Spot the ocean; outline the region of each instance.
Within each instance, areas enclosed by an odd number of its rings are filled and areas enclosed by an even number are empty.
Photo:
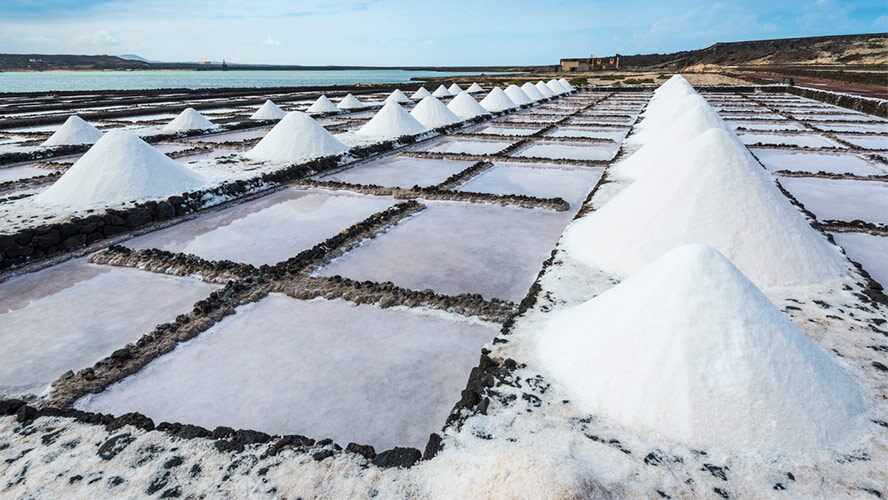
[[[73,91],[104,90],[133,90],[171,88],[213,88],[352,85],[360,83],[405,83],[416,77],[471,75],[481,74],[476,72],[451,72],[400,70],[359,70],[245,71],[139,70],[135,71],[61,71],[39,72],[0,72],[0,92]]]

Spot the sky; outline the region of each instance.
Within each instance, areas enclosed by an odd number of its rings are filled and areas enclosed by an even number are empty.
[[[322,65],[411,66],[525,65],[556,64],[560,58],[663,52],[703,48],[715,42],[888,31],[888,2],[884,0],[733,0],[710,2],[687,0],[646,1],[628,0],[489,0],[446,0],[417,2],[382,0],[0,0],[0,53],[89,54],[136,54],[151,60],[172,61],[223,60],[245,63]]]

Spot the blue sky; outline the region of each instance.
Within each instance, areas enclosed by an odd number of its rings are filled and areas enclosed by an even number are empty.
[[[700,48],[723,41],[888,31],[888,3],[884,0],[741,0],[710,2],[687,0],[653,1],[505,0],[444,0],[420,2],[381,0],[277,1],[273,0],[0,0],[0,53],[138,54],[153,60],[221,60],[256,63],[366,65],[448,65],[555,64],[560,57],[661,52]]]

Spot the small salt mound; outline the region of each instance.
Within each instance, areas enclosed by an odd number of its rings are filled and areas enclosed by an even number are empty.
[[[188,108],[183,111],[175,118],[161,129],[162,132],[171,133],[192,131],[199,130],[211,130],[219,127],[210,121],[193,108]]]
[[[433,96],[428,96],[418,103],[410,113],[418,121],[425,127],[431,129],[454,124],[463,121],[460,117],[454,113],[443,103]]]
[[[531,99],[535,102],[545,99],[545,97],[537,88],[534,84],[530,82],[526,82],[521,86],[521,90]]]
[[[466,91],[471,94],[476,93],[484,92],[484,89],[480,85],[476,83],[472,83],[472,84]]]
[[[458,94],[447,106],[452,112],[461,118],[468,120],[480,116],[489,114],[489,112],[474,99],[466,90]]]
[[[856,384],[830,356],[803,333],[728,260],[711,247],[695,244],[673,249],[636,274],[593,299],[553,316],[539,340],[538,353],[542,362],[584,412],[603,415],[635,431],[654,433],[697,448],[789,455],[849,445],[866,421],[866,403]]]
[[[626,144],[644,144],[639,149],[629,156],[612,165],[609,171],[609,176],[614,179],[631,180],[637,180],[651,170],[664,163],[664,159],[669,158],[689,141],[713,127],[730,131],[728,126],[711,106],[704,100],[685,110],[673,116],[673,121],[657,128],[650,140],[645,140],[652,135],[647,133],[648,128],[638,134],[644,137],[640,140],[636,138],[630,142],[627,138]]]
[[[407,103],[412,101],[399,89],[395,89],[385,100],[386,103],[391,101],[399,103]]]
[[[357,135],[387,138],[394,138],[406,135],[415,135],[429,131],[425,127],[398,104],[399,103],[392,102],[388,102],[365,124],[356,132]]]
[[[572,85],[569,82],[569,81],[564,78],[561,78],[558,80],[561,85],[570,92],[572,92],[577,89]]]
[[[131,131],[119,129],[107,132],[50,187],[34,197],[38,203],[47,206],[87,207],[99,204],[110,205],[139,199],[167,197],[200,188],[205,182],[201,176],[171,159],[144,141]]]
[[[337,105],[338,108],[342,110],[347,110],[362,109],[368,106],[359,100],[349,92]]]
[[[534,101],[516,85],[512,84],[507,87],[504,92],[515,104],[520,105],[525,105],[530,104]]]
[[[71,115],[64,123],[61,127],[57,130],[45,141],[40,145],[46,147],[68,145],[93,144],[101,138],[103,134],[100,130],[76,115]]]
[[[425,87],[420,87],[411,97],[412,100],[417,101],[429,96],[432,95]]]
[[[447,97],[449,97],[453,95],[445,86],[441,85],[439,85],[439,86],[432,94],[432,96],[440,98]]]
[[[546,83],[546,85],[555,95],[559,95],[565,93],[565,89],[555,80],[553,79]]]
[[[325,95],[321,95],[313,104],[306,109],[306,113],[317,114],[339,113],[340,109]]]
[[[264,104],[259,107],[255,113],[250,116],[250,120],[278,120],[284,117],[287,113],[272,101],[267,99]]]
[[[495,87],[480,101],[480,105],[490,112],[500,112],[516,108],[517,106],[506,94],[500,87]]]
[[[456,83],[453,83],[448,89],[448,90],[453,96],[457,95],[464,90]]]
[[[555,96],[555,94],[544,82],[540,81],[534,84],[538,91],[546,98],[551,98]]]
[[[349,149],[306,113],[295,111],[288,114],[277,124],[249,151],[244,153],[244,157],[256,161],[283,162],[295,162],[346,153]]]
[[[761,288],[823,284],[847,276],[848,271],[842,255],[819,234],[777,188],[773,178],[762,168],[734,135],[721,128],[712,128],[688,142],[671,157],[664,157],[661,164],[627,187],[597,210],[571,224],[562,239],[562,244],[574,257],[587,265],[621,277],[631,275],[673,247],[690,243],[703,243],[713,246],[723,253]]]

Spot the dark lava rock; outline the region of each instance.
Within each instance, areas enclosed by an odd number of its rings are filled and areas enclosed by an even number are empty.
[[[0,400],[0,416],[4,416],[15,415],[21,407],[25,406],[25,402],[17,399],[6,399],[4,400]]]
[[[336,454],[335,450],[329,448],[325,448],[312,454],[312,458],[317,461],[322,461],[327,458],[331,457]]]
[[[418,449],[412,448],[407,448],[398,447],[379,453],[371,462],[378,467],[385,468],[408,468],[412,466],[422,458],[422,454]]]
[[[265,458],[276,455],[287,448],[291,448],[302,449],[307,448],[315,444],[315,440],[299,435],[284,435],[266,450],[262,457]]]
[[[174,456],[166,461],[162,466],[165,469],[169,469],[183,465],[184,461],[183,457],[179,456]]]
[[[122,433],[114,436],[110,438],[101,445],[97,453],[103,460],[111,460],[136,439],[129,433]]]
[[[28,406],[21,406],[15,413],[17,421],[20,422],[29,422],[34,420],[39,417],[39,412],[35,408]]]
[[[181,491],[179,485],[174,487],[166,490],[158,497],[161,498],[177,498],[181,496]]]
[[[130,425],[145,430],[150,431],[156,429],[153,420],[146,416],[136,412],[131,413],[127,413],[118,417],[108,425],[109,430],[116,430],[126,425]]]
[[[440,435],[436,433],[432,433],[429,437],[425,450],[422,456],[422,460],[429,460],[435,457],[443,448],[442,439]]]
[[[170,472],[166,471],[161,474],[157,476],[149,483],[148,487],[145,491],[147,495],[152,495],[162,489],[168,484],[169,480]]]
[[[354,453],[360,455],[369,460],[371,460],[376,457],[376,455],[374,447],[370,445],[361,445],[356,443],[350,442],[345,449],[348,452]]]

